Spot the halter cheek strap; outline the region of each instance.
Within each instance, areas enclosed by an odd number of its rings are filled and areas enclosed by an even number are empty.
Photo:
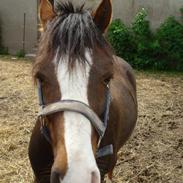
[[[37,83],[38,87],[37,85],[38,89],[38,95],[39,105],[42,109],[43,108],[45,104],[44,103],[44,99],[42,89],[41,82],[38,78]]]
[[[59,112],[65,111],[69,111],[79,113],[86,117],[91,123],[97,132],[99,136],[98,146],[99,149],[100,145],[101,141],[105,133],[107,127],[109,115],[109,111],[111,100],[111,96],[108,87],[105,98],[105,109],[103,115],[102,120],[98,117],[94,111],[87,105],[86,104],[79,101],[73,100],[62,100],[48,105],[44,105],[43,95],[42,90],[41,83],[38,79],[38,91],[39,103],[41,107],[40,111],[38,114],[39,119],[40,117],[41,123],[41,132],[48,142],[51,143],[51,139],[49,130],[46,124],[45,123],[45,117],[52,114]],[[97,150],[96,158],[97,156],[97,158],[112,154],[113,154],[113,145],[109,145]]]

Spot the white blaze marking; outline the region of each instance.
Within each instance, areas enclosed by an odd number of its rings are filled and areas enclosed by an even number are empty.
[[[78,183],[91,183],[91,174],[94,170],[97,174],[97,177],[100,178],[99,173],[93,153],[92,149],[91,138],[92,128],[89,120],[82,115],[77,113],[71,112],[64,112],[64,126],[65,132],[64,136],[68,162],[68,169],[63,181],[60,182],[65,183],[69,183],[73,182]],[[86,64],[85,68],[80,64],[76,60],[76,64],[73,70],[69,74],[68,68],[68,64],[67,60],[60,60],[58,65],[57,72],[57,77],[59,84],[62,97],[61,98],[62,100],[66,99],[70,99],[77,100],[89,105],[87,94],[88,83],[90,70],[90,66],[92,62],[89,50],[88,52],[87,50],[86,55],[87,60],[90,64]]]

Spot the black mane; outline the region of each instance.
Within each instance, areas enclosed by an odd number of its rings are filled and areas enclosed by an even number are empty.
[[[57,53],[59,57],[64,55],[68,55],[69,57],[69,61],[73,62],[76,58],[80,60],[81,61],[86,61],[85,54],[86,49],[90,49],[92,50],[96,48],[97,47],[99,47],[103,49],[107,52],[108,52],[109,46],[107,42],[103,36],[101,32],[97,27],[93,21],[92,15],[91,15],[90,11],[84,8],[84,5],[76,7],[75,8],[71,2],[66,2],[68,3],[61,3],[57,5],[56,10],[58,14],[58,16],[52,21],[50,23],[47,27],[47,30],[45,34],[49,35],[48,39],[49,39],[48,47],[55,53]]]

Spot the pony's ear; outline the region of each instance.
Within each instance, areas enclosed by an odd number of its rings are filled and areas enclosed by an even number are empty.
[[[111,21],[112,17],[112,3],[111,1],[113,0],[102,0],[102,1],[97,9],[93,14],[93,18],[95,23],[100,30],[104,33]]]
[[[52,5],[49,1],[50,0],[40,0],[39,11],[39,15],[41,23],[43,27],[43,29],[45,29],[47,22],[52,20],[56,15],[54,11],[54,9]]]

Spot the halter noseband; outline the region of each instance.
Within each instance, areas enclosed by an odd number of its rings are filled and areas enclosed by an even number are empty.
[[[100,119],[96,113],[86,104],[82,102],[75,100],[61,100],[57,102],[46,105],[44,103],[43,94],[40,80],[38,80],[38,94],[40,109],[40,113],[39,111],[38,116],[41,121],[41,132],[45,138],[49,143],[51,143],[51,139],[49,130],[45,122],[45,117],[52,114],[59,112],[70,111],[82,114],[84,116],[90,121],[92,125],[95,129],[99,136],[98,147],[97,153],[96,156],[98,158],[108,155],[113,154],[113,146],[111,145],[106,146],[100,149],[100,144],[103,137],[105,133],[107,127],[109,116],[109,110],[111,102],[111,97],[108,85],[107,88],[105,99],[105,104],[104,111],[102,115],[102,119]]]

